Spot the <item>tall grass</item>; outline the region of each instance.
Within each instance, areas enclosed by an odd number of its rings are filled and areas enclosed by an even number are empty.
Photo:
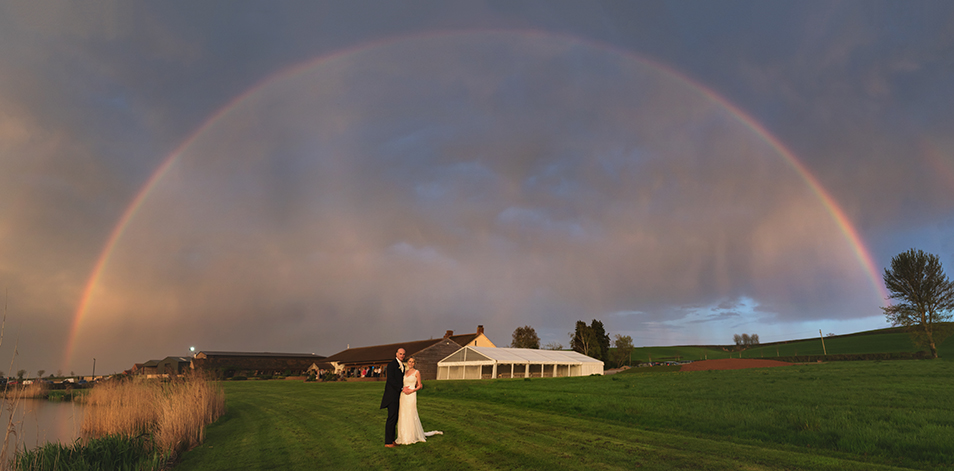
[[[166,382],[140,379],[110,382],[95,386],[85,399],[87,408],[81,430],[83,437],[94,438],[110,435],[134,437],[146,434],[153,436],[157,447],[166,452],[176,453],[197,446],[204,438],[205,426],[213,422],[226,411],[224,394],[217,384],[202,377],[189,375]]]

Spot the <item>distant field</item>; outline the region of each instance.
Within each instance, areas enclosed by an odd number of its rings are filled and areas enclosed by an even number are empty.
[[[647,373],[575,378],[540,378],[529,380],[429,381],[420,393],[419,404],[424,430],[442,429],[446,434],[417,445],[387,449],[382,446],[385,412],[378,409],[382,383],[309,383],[285,381],[225,382],[228,413],[207,429],[206,443],[185,454],[176,470],[289,469],[425,469],[563,469],[758,470],[813,469],[830,470],[947,469],[954,464],[954,405],[949,396],[954,387],[954,360],[844,362],[730,371],[678,372],[652,368]]]
[[[812,355],[821,355],[827,350],[828,355],[845,354],[915,352],[919,350],[911,341],[909,334],[892,329],[881,330],[841,336],[825,337],[823,350],[821,338],[817,338],[791,341],[782,343],[773,343],[747,349],[741,352],[715,347],[683,346],[661,347],[644,347],[634,349],[631,357],[632,363],[656,361],[740,358],[771,358],[779,356]],[[939,348],[939,357],[954,358],[954,337],[949,337]]]

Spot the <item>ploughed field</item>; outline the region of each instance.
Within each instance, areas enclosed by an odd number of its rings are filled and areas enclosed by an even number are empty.
[[[601,469],[770,470],[795,469],[862,470],[893,469],[950,469],[954,464],[954,362],[942,360],[914,361],[846,362],[728,370],[652,372],[648,367],[636,374],[573,378],[537,378],[530,380],[428,381],[417,401],[424,429],[445,431],[421,444],[388,449],[383,447],[384,410],[378,408],[384,383],[310,383],[286,381],[225,382],[227,414],[207,429],[206,442],[184,455],[176,470],[253,469]]]

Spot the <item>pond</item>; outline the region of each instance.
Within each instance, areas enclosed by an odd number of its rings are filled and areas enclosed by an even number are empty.
[[[50,442],[58,442],[69,445],[79,437],[84,413],[84,404],[68,401],[58,401],[54,402],[43,399],[21,399],[11,417],[12,402],[3,401],[0,413],[0,440],[4,435],[3,430],[11,429],[17,434],[10,433],[7,437],[6,446],[7,456],[11,457],[15,447],[21,450],[26,449],[32,449]]]

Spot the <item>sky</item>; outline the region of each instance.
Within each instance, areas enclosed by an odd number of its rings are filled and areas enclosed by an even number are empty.
[[[629,335],[636,346],[732,343],[733,333],[755,333],[765,342],[885,328],[883,274],[892,257],[913,247],[938,255],[950,275],[954,268],[954,6],[951,2],[807,1],[796,2],[524,1],[48,2],[0,1],[0,290],[4,303],[0,372],[118,373],[138,363],[200,350],[333,354],[346,348],[438,338],[447,330],[472,334],[480,324],[493,343],[507,347],[517,326],[531,325],[545,344],[567,345],[576,321],[601,320],[610,336]]]

